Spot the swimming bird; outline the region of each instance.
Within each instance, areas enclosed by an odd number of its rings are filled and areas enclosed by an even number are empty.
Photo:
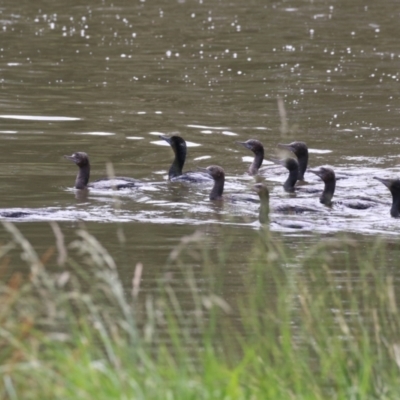
[[[248,170],[249,175],[256,175],[263,162],[264,158],[264,147],[261,142],[255,139],[250,139],[245,142],[236,141],[236,143],[241,145],[250,150],[254,153],[255,156],[253,161]]]
[[[320,202],[325,205],[330,207],[335,204],[342,205],[348,208],[362,210],[375,206],[378,202],[368,198],[352,199],[348,199],[332,202],[332,199],[335,192],[336,183],[336,179],[335,172],[330,168],[321,167],[317,170],[307,170],[313,173],[322,179],[324,183],[324,189],[320,197]]]
[[[258,203],[257,199],[247,194],[239,193],[223,195],[225,180],[225,173],[222,167],[215,165],[211,165],[206,168],[198,167],[201,171],[203,171],[208,174],[213,180],[214,184],[209,196],[209,200],[227,200],[232,203],[241,202],[245,202]]]
[[[299,165],[297,161],[295,159],[291,158],[287,158],[282,160],[276,159],[270,159],[276,164],[282,165],[288,169],[289,173],[288,179],[284,182],[283,186],[285,191],[291,193],[295,192],[295,185],[298,179],[299,171]]]
[[[210,182],[211,179],[209,175],[204,173],[198,172],[189,172],[183,173],[182,170],[186,159],[187,151],[187,146],[185,141],[182,137],[175,135],[170,137],[162,135],[159,135],[159,138],[165,140],[171,147],[174,152],[175,156],[168,173],[169,180],[174,181],[197,182]]]
[[[392,195],[392,205],[390,211],[390,215],[395,218],[399,218],[400,216],[400,180],[398,179],[384,179],[376,177],[373,178],[384,184],[390,191]]]
[[[225,175],[223,168],[212,164],[211,166],[201,169],[207,172],[214,180],[214,184],[209,197],[210,200],[224,200],[223,191],[224,187]],[[253,188],[257,193],[260,199],[259,220],[262,223],[267,223],[269,220],[269,213],[270,209],[269,200],[269,192],[267,186],[263,183],[258,183],[253,186]],[[306,207],[286,205],[281,205],[273,209],[277,212],[295,214],[305,212],[315,212],[319,210]],[[290,222],[282,225],[287,227],[298,228],[303,228],[304,224],[294,224]],[[245,199],[237,199],[252,202],[254,200],[249,198]],[[228,196],[228,200],[235,201],[235,197]]]
[[[72,161],[77,165],[79,169],[75,182],[75,188],[82,190],[87,188],[102,189],[114,189],[119,190],[119,189],[136,187],[141,183],[137,180],[132,178],[124,177],[103,178],[95,181],[89,184],[90,172],[90,164],[88,155],[84,152],[74,152],[71,156],[65,155],[64,157]]]
[[[214,184],[209,196],[210,201],[211,200],[223,200],[223,194],[225,179],[225,173],[222,167],[216,165],[212,165],[205,168],[198,167],[198,168],[206,173],[214,180]]]
[[[308,160],[308,148],[305,142],[295,141],[289,144],[278,144],[278,147],[284,149],[288,150],[292,152],[296,155],[298,161],[299,167],[298,181],[299,180],[304,180],[304,174],[307,168]]]
[[[321,203],[327,206],[332,206],[332,200],[335,190],[336,185],[336,181],[335,172],[330,168],[321,167],[317,170],[309,170],[309,172],[313,173],[321,178],[324,183],[324,189],[320,197],[320,203]]]

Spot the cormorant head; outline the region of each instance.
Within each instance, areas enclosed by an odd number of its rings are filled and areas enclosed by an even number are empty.
[[[289,144],[278,144],[278,147],[284,149],[288,150],[292,152],[298,157],[305,156],[303,155],[308,155],[308,148],[305,142],[296,141]]]
[[[175,135],[174,135],[170,137],[162,135],[159,135],[159,138],[165,140],[171,146],[175,153],[177,152],[180,153],[184,153],[186,156],[187,146],[185,141],[182,137]]]
[[[245,142],[236,141],[236,143],[241,145],[245,147],[250,150],[256,154],[261,152],[264,153],[264,149],[263,144],[259,141],[255,139],[250,139]]]
[[[75,154],[74,152],[71,156],[65,155],[64,157],[72,161],[79,167],[81,167],[89,165],[89,158],[86,152],[76,152]]]
[[[336,180],[334,171],[332,170],[334,169],[323,167],[321,167],[317,170],[307,170],[312,173],[313,173],[319,177],[325,182],[329,182],[334,181]]]
[[[211,165],[206,168],[197,167],[201,170],[207,173],[216,181],[217,181],[221,180],[225,178],[225,174],[223,168],[219,166],[215,165]]]
[[[393,196],[394,195],[399,195],[400,193],[400,179],[384,179],[376,177],[373,178],[375,179],[382,183],[389,189]]]

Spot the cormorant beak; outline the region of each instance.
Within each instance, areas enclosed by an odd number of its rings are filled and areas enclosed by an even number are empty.
[[[250,150],[251,150],[251,146],[245,142],[236,141],[235,143],[243,146]]]
[[[168,144],[171,144],[171,138],[167,136],[161,135],[159,135],[159,138],[166,141]]]
[[[69,156],[68,155],[64,155],[64,159],[65,158],[71,161],[76,163],[76,159],[73,155]]]
[[[392,180],[390,179],[384,179],[377,177],[373,177],[373,179],[375,179],[382,183],[387,187],[390,189],[391,183],[392,185]]]
[[[322,179],[322,178],[321,174],[319,170],[315,170],[307,169],[307,172],[310,172],[316,175]]]
[[[197,167],[198,170],[206,173],[211,176],[210,172],[207,168],[201,167]]]
[[[292,152],[293,152],[294,149],[293,148],[290,144],[280,144],[280,143],[276,146],[282,149],[288,150]]]

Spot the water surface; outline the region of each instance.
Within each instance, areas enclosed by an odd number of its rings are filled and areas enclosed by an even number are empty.
[[[1,7],[0,84],[0,140],[3,148],[0,181],[3,209],[32,211],[33,215],[17,219],[18,227],[43,252],[55,242],[47,221],[58,221],[67,238],[72,238],[74,230],[83,224],[102,241],[121,267],[121,273],[129,287],[134,266],[139,261],[145,265],[143,284],[149,291],[168,255],[181,238],[199,229],[212,238],[211,246],[220,247],[224,237],[232,236],[234,262],[226,275],[235,276],[245,264],[252,241],[260,228],[257,203],[238,202],[215,205],[208,200],[210,184],[187,186],[168,182],[166,178],[173,154],[169,147],[160,145],[157,135],[179,134],[189,142],[186,170],[215,163],[224,167],[227,177],[226,192],[250,193],[253,179],[246,174],[250,159],[247,150],[234,144],[236,140],[259,139],[264,143],[267,157],[284,156],[276,150],[276,143],[302,139],[310,146],[310,167],[328,165],[349,178],[337,182],[336,198],[340,201],[365,195],[381,202],[369,210],[351,210],[339,204],[330,210],[319,204],[318,195],[288,196],[282,189],[286,171],[266,161],[263,175],[270,189],[272,207],[284,203],[303,204],[316,208],[317,213],[283,216],[272,211],[270,229],[281,239],[300,252],[326,235],[350,234],[366,246],[377,234],[394,241],[400,232],[398,221],[390,217],[390,192],[372,176],[395,177],[399,176],[398,135],[399,86],[398,5],[392,2],[332,1],[274,1],[157,1],[103,1],[93,5],[74,0],[69,2],[3,2]],[[109,162],[118,176],[134,176],[149,183],[139,190],[116,193],[93,191],[85,198],[79,197],[72,188],[77,169],[62,156],[83,150],[90,155],[93,179],[105,176]],[[287,116],[287,128],[283,130],[277,103],[278,96],[283,100]],[[322,190],[322,183],[309,173],[305,178]],[[120,245],[121,229],[126,239],[124,247]]]

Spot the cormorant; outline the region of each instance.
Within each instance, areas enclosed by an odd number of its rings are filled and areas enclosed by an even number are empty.
[[[132,178],[125,177],[103,178],[95,181],[89,184],[90,172],[90,164],[88,155],[84,152],[75,152],[71,156],[65,155],[64,157],[74,162],[79,168],[79,170],[75,182],[75,188],[78,189],[94,188],[95,189],[119,189],[136,187],[141,183],[137,180]]]
[[[299,169],[298,180],[304,180],[304,174],[307,168],[308,160],[308,148],[305,142],[296,141],[289,144],[278,144],[278,147],[284,149],[288,150],[292,152],[296,155],[298,161]]]
[[[182,170],[186,159],[187,151],[187,146],[185,141],[182,137],[175,135],[170,137],[162,135],[160,135],[159,138],[164,140],[169,143],[174,152],[175,157],[170,167],[168,174],[169,180],[174,181],[192,182],[199,183],[204,182],[208,182],[212,179],[207,174],[199,172],[189,172],[183,173]]]
[[[390,211],[390,215],[395,218],[399,218],[400,216],[400,180],[398,179],[384,179],[376,177],[373,178],[384,184],[390,191],[392,195],[392,205]]]
[[[241,145],[245,147],[253,152],[255,156],[253,161],[251,165],[249,166],[248,173],[251,175],[256,175],[263,162],[264,158],[264,148],[261,142],[255,139],[250,139],[245,142],[236,141],[236,143]]]

